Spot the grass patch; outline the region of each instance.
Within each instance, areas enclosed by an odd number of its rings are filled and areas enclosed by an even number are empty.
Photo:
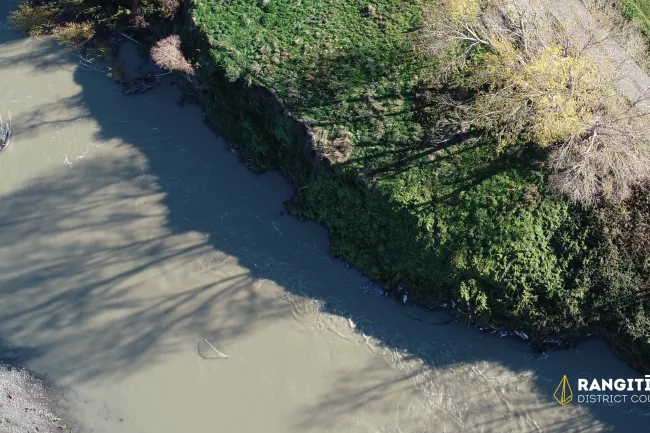
[[[213,47],[210,52],[214,63],[232,81],[245,77],[274,90],[294,114],[311,125],[330,130],[343,128],[354,133],[355,143],[373,143],[379,141],[417,141],[420,131],[418,123],[413,121],[413,106],[410,99],[419,83],[418,74],[425,74],[432,60],[414,51],[408,37],[410,31],[418,26],[423,0],[396,1],[384,0],[370,5],[366,1],[322,0],[304,2],[288,0],[270,1],[265,4],[247,0],[199,2],[192,13]],[[360,157],[365,153],[365,146],[356,146],[353,156]]]
[[[620,4],[628,17],[633,19],[637,19],[640,23],[641,28],[646,35],[650,37],[650,0],[621,0]]]

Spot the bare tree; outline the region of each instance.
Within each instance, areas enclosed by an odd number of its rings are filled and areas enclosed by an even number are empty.
[[[638,20],[631,20],[624,16],[621,11],[620,2],[616,0],[581,0],[588,12],[587,22],[590,26],[590,33],[598,33],[602,34],[601,40],[612,40],[619,44],[627,55],[635,61],[643,64],[647,64],[647,38],[643,34]]]
[[[420,48],[438,55],[461,47],[460,58],[481,45],[493,49],[507,41],[520,47],[524,55],[532,57],[541,50],[557,44],[559,37],[557,23],[549,13],[534,0],[494,0],[487,2],[476,0],[442,0],[429,8],[425,16],[425,23],[423,31],[419,33],[417,41]]]
[[[167,17],[172,17],[175,15],[182,3],[182,0],[158,0],[161,5],[163,8]]]
[[[634,102],[619,100],[617,104],[611,104],[595,116],[592,125],[579,135],[575,135],[557,147],[551,157],[551,164],[554,172],[550,179],[551,186],[566,195],[574,202],[589,206],[594,204],[601,198],[617,201],[625,199],[630,195],[632,187],[650,178],[650,123],[648,119],[650,114],[643,106],[647,99],[647,91]]]

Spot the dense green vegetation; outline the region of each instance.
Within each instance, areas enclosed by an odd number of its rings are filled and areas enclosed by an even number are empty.
[[[621,5],[628,16],[635,19],[639,20],[641,27],[646,35],[650,36],[650,0],[621,0]]]
[[[492,139],[482,138],[437,147],[429,142],[426,131],[441,112],[435,108],[434,86],[429,80],[437,65],[413,48],[410,32],[420,25],[422,2],[379,1],[369,7],[366,2],[318,1],[306,5],[290,1],[274,1],[264,5],[250,1],[199,1],[193,14],[208,43],[203,48],[203,82],[219,97],[223,109],[237,107],[230,112],[245,132],[230,132],[241,141],[243,154],[257,169],[279,168],[301,187],[291,206],[297,214],[323,222],[330,230],[334,254],[345,258],[391,289],[401,285],[425,302],[459,301],[469,318],[522,329],[537,335],[600,328],[591,308],[601,302],[618,309],[603,297],[610,292],[600,283],[594,246],[598,243],[592,213],[575,208],[545,187],[544,156],[525,146],[499,154]],[[349,132],[354,146],[351,157],[344,162],[317,165],[300,164],[304,143],[297,143],[281,113],[255,102],[257,93],[246,93],[247,83],[259,83],[274,90],[291,112],[317,131],[336,136],[338,130]],[[454,85],[464,91],[460,75]],[[205,54],[209,54],[210,67],[205,66]],[[618,328],[610,333],[620,336]]]
[[[644,254],[628,252],[632,237],[648,238],[648,225],[620,221],[623,214],[641,220],[649,195],[640,192],[626,204],[587,211],[572,206],[545,186],[544,153],[524,144],[499,154],[494,141],[478,131],[473,139],[434,145],[427,131],[443,113],[436,105],[435,63],[413,47],[412,31],[421,25],[423,1],[404,2],[389,0],[368,3],[359,1],[269,2],[264,4],[246,0],[227,1],[200,1],[192,13],[207,42],[188,44],[201,50],[194,55],[202,61],[202,80],[220,99],[219,115],[209,116],[226,132],[240,141],[243,154],[257,169],[281,169],[300,189],[289,207],[299,215],[323,222],[331,232],[333,255],[344,257],[390,289],[400,285],[426,303],[457,301],[470,320],[486,321],[540,335],[595,330],[606,335],[626,360],[641,368],[648,368],[650,327],[645,312],[649,300],[639,291],[650,275]],[[304,155],[305,140],[297,139],[285,114],[259,98],[255,83],[270,88],[281,98],[289,112],[306,122],[319,138],[347,133],[353,144],[350,159],[312,165]],[[472,93],[460,72],[444,91]],[[243,131],[229,131],[230,122],[244,126]]]
[[[227,0],[197,0],[177,13],[173,22],[154,0],[137,4],[125,0],[102,4],[112,24],[155,40],[173,31],[181,33],[186,54],[198,66],[195,86],[181,80],[205,107],[209,121],[239,147],[243,159],[255,170],[278,169],[294,182],[298,194],[287,206],[298,216],[320,221],[330,230],[333,254],[347,259],[390,290],[402,285],[413,298],[428,305],[455,301],[469,320],[522,330],[541,337],[563,333],[595,331],[603,333],[628,362],[641,369],[650,368],[650,325],[646,311],[650,306],[646,291],[650,280],[650,195],[640,189],[628,202],[586,210],[574,206],[547,188],[546,151],[522,142],[498,152],[496,141],[485,131],[463,131],[453,140],[437,144],[431,135],[437,120],[446,115],[436,96],[446,92],[471,98],[473,91],[461,69],[441,87],[435,59],[414,48],[414,36],[421,25],[423,8],[430,0],[377,0],[371,3],[358,0]],[[481,67],[481,52],[476,53],[465,70]],[[133,14],[152,24],[146,27],[134,25]]]

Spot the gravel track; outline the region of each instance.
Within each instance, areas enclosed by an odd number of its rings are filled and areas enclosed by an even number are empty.
[[[590,45],[586,50],[587,55],[599,62],[608,62],[616,68],[615,78],[618,91],[627,98],[632,101],[645,98],[650,86],[650,75],[637,62],[623,44],[645,44],[644,36],[639,32],[633,35],[628,35],[627,40],[622,40],[611,35],[608,29],[599,24],[585,4],[583,0],[541,0],[540,2],[546,9],[565,29],[568,35],[580,46]],[[644,100],[640,103],[650,111],[650,101]],[[589,44],[590,39],[598,42]]]
[[[0,433],[23,433],[40,432],[44,433],[57,432],[69,432],[73,431],[69,424],[56,414],[61,411],[56,408],[62,399],[57,391],[47,386],[41,379],[36,377],[23,367],[13,365],[0,360]]]

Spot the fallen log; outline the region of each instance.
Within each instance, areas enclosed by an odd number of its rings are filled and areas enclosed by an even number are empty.
[[[160,84],[160,79],[158,75],[151,73],[145,76],[137,78],[129,82],[124,84],[124,89],[123,93],[126,95],[131,95],[135,94],[140,93],[153,88]]]

